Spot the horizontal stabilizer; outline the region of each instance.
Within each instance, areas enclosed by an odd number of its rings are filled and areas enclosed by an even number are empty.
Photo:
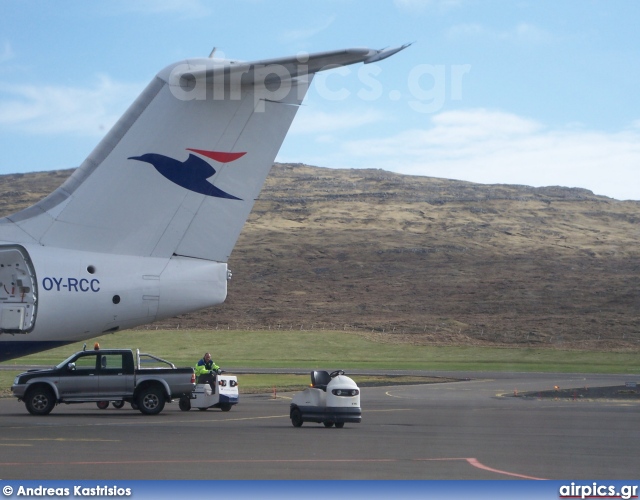
[[[169,66],[159,73],[160,77],[164,79],[173,86],[188,86],[190,82],[206,79],[209,84],[214,85],[224,82],[231,82],[236,85],[264,85],[276,81],[285,81],[329,69],[361,62],[379,55],[381,51],[364,48],[353,48],[343,50],[311,54],[303,53],[294,56],[249,62],[236,61],[223,59],[203,58],[187,60],[180,64]]]

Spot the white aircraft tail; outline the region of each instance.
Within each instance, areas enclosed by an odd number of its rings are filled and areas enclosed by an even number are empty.
[[[187,256],[226,263],[315,72],[332,67],[383,59],[389,51],[350,49],[339,51],[246,63],[208,58],[188,60],[171,65],[159,73],[84,162],[60,188],[34,206],[0,221],[0,240],[95,252],[151,257]]]

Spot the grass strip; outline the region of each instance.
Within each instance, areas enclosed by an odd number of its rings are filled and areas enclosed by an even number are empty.
[[[580,373],[614,373],[629,374],[638,372],[638,350],[610,352],[560,349],[552,347],[532,348],[415,345],[410,343],[391,343],[380,341],[380,337],[369,337],[358,333],[323,331],[277,331],[181,330],[137,330],[119,332],[86,341],[87,349],[93,348],[94,342],[99,342],[102,348],[137,348],[164,358],[179,366],[194,366],[206,351],[211,352],[214,360],[224,368],[298,368],[307,370],[318,369],[365,369],[373,372],[387,370],[498,371]],[[52,366],[83,347],[84,341],[0,364],[9,370],[0,370],[0,390],[6,393],[21,365]],[[275,383],[266,376],[257,376],[253,383],[247,374],[243,386],[268,391]],[[305,382],[278,382],[276,386],[301,388],[308,383],[308,375]]]

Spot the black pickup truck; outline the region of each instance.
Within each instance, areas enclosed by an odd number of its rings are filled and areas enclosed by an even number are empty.
[[[106,349],[77,352],[53,368],[41,370],[31,370],[17,376],[11,388],[14,396],[25,403],[27,410],[33,415],[48,415],[57,403],[76,403],[113,401],[123,403],[128,402],[144,414],[158,414],[164,409],[165,402],[189,394],[194,390],[196,381],[193,368],[177,368],[171,363],[155,356],[126,349]],[[140,368],[146,362],[160,366],[149,368]]]

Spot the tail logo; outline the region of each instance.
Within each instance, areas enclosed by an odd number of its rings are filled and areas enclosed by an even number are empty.
[[[216,174],[216,170],[206,161],[198,156],[192,154],[183,162],[163,155],[152,153],[148,153],[141,156],[127,158],[129,159],[147,162],[154,166],[157,171],[170,181],[193,192],[213,197],[237,200],[242,200],[220,189],[207,180]],[[237,153],[210,151],[188,148],[186,149],[221,163],[233,162],[247,153],[241,152]]]

